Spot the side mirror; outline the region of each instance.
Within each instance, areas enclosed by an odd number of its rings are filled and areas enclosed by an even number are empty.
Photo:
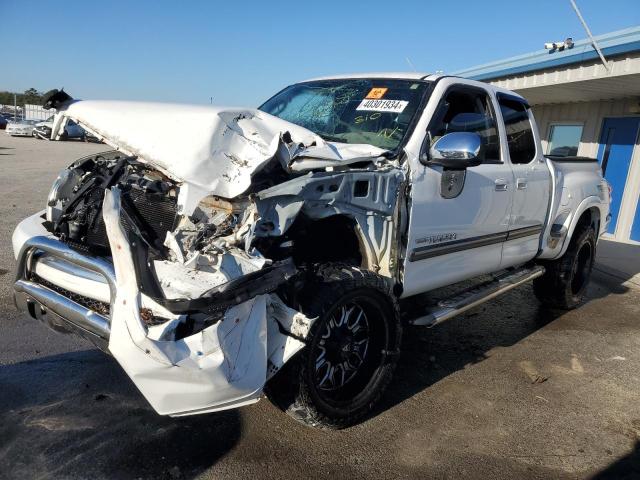
[[[478,134],[470,132],[452,132],[441,137],[433,144],[429,150],[429,154],[428,165],[438,165],[452,169],[464,169],[475,166],[480,165],[484,158],[484,150],[480,136]]]

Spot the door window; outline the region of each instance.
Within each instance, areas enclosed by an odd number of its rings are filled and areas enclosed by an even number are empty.
[[[505,127],[511,164],[525,164],[530,162],[535,158],[536,152],[535,142],[528,113],[528,107],[521,102],[514,100],[503,98],[499,99],[499,103]]]
[[[490,98],[487,93],[482,90],[474,88],[455,87],[448,92],[436,111],[428,129],[429,146],[442,136],[454,132],[471,132],[479,135],[484,146],[485,157],[483,163],[500,163],[500,147],[496,121]]]

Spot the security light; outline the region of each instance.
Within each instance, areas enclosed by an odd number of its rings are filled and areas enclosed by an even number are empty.
[[[565,41],[561,42],[554,42],[546,43],[544,44],[544,48],[548,50],[555,51],[555,50],[562,51],[566,49],[570,49],[574,47],[574,43],[571,37],[568,37]]]

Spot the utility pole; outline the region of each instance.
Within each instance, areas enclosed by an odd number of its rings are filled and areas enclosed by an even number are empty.
[[[601,50],[599,46],[595,40],[590,30],[579,9],[575,1],[576,0],[569,0],[573,8],[584,28],[590,40],[592,45],[598,54],[602,63],[608,71],[610,71],[610,67]]]
[[[17,96],[15,92],[14,94],[14,121],[18,120],[17,119]]]

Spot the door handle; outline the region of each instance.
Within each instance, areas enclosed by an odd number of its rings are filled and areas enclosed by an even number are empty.
[[[523,190],[527,189],[527,180],[523,178],[518,178],[516,181],[516,185],[518,190]]]
[[[508,184],[506,180],[500,178],[495,180],[495,191],[507,191],[508,189]]]

